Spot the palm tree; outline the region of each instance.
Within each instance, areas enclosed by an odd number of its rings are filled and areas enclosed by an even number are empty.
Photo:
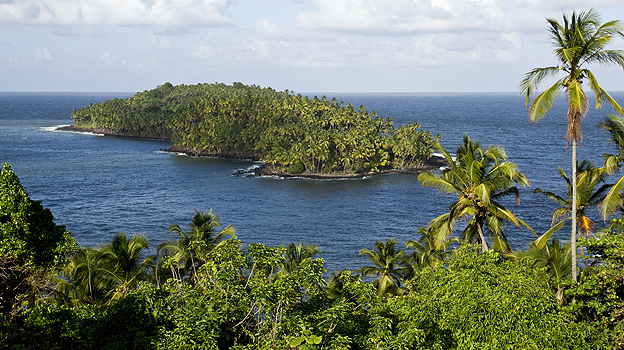
[[[538,247],[533,241],[529,246],[529,249],[508,254],[506,257],[520,261],[529,261],[535,266],[542,269],[547,275],[556,285],[557,289],[557,296],[559,301],[563,301],[563,288],[560,282],[564,278],[570,276],[572,269],[571,241],[562,246],[557,236],[542,247]]]
[[[615,115],[611,115],[605,119],[601,125],[609,134],[609,138],[618,151],[617,154],[605,154],[605,158],[604,167],[609,174],[613,174],[616,170],[621,168],[624,163],[624,117]],[[622,193],[624,190],[624,176],[622,176],[613,186],[607,194],[604,199],[601,209],[602,216],[606,220],[608,215],[622,209],[624,203]]]
[[[405,254],[404,250],[397,251],[396,246],[399,242],[393,238],[383,242],[376,241],[373,251],[365,248],[360,250],[360,255],[364,255],[372,265],[361,268],[358,270],[362,276],[368,276],[377,277],[373,282],[377,289],[379,295],[401,294],[401,284],[400,280],[404,273],[405,268],[402,265]]]
[[[298,245],[293,242],[291,242],[286,246],[280,244],[280,248],[283,249],[285,257],[282,268],[280,272],[281,274],[286,275],[292,273],[297,267],[300,263],[306,259],[311,259],[317,254],[321,253],[321,247],[317,244],[306,244],[304,245],[302,241]]]
[[[143,235],[133,235],[130,239],[123,233],[117,233],[110,243],[104,245],[100,250],[108,259],[113,268],[115,274],[117,286],[114,291],[111,299],[117,299],[124,296],[127,292],[137,287],[139,281],[143,281],[147,279],[147,274],[146,269],[152,262],[151,257],[142,258],[143,250],[149,249],[149,241]]]
[[[563,25],[551,18],[546,19],[550,25],[549,31],[555,54],[561,65],[534,69],[526,73],[519,85],[520,89],[526,96],[526,103],[529,108],[529,117],[532,122],[536,122],[542,119],[549,110],[560,92],[564,91],[567,96],[568,105],[566,137],[568,144],[572,143],[572,223],[571,236],[573,265],[572,266],[572,277],[576,282],[577,276],[576,249],[576,206],[577,197],[576,174],[576,145],[582,140],[581,121],[589,109],[589,103],[583,87],[583,79],[587,79],[590,88],[594,93],[596,100],[596,109],[601,107],[603,100],[612,105],[619,114],[624,113],[622,109],[617,103],[599,84],[592,72],[583,66],[590,63],[615,64],[624,68],[624,51],[618,50],[606,50],[605,48],[615,35],[624,35],[619,21],[611,21],[600,25],[599,20],[599,14],[593,9],[586,12],[573,12],[571,17],[563,16]],[[564,76],[543,92],[533,99],[529,106],[530,99],[535,93],[542,80],[556,75],[560,72],[564,72]]]
[[[576,175],[577,194],[576,207],[576,215],[577,231],[583,233],[587,239],[594,231],[595,227],[595,223],[588,217],[587,212],[589,208],[597,206],[602,203],[607,193],[612,185],[604,182],[605,168],[595,168],[589,161],[584,161],[577,166]],[[567,192],[566,199],[551,192],[542,190],[537,187],[533,192],[541,193],[561,206],[553,211],[552,220],[551,226],[555,227],[559,222],[571,219],[573,192],[572,182],[565,173],[563,169],[559,166],[558,170],[561,177],[566,181],[567,187]]]
[[[422,227],[417,231],[421,236],[419,240],[409,239],[406,244],[407,248],[413,250],[405,259],[403,263],[407,267],[406,278],[412,278],[421,270],[428,267],[433,268],[441,266],[447,255],[449,246],[457,240],[454,239],[445,241],[440,244],[436,243],[434,232],[426,227]]]
[[[161,256],[170,256],[176,261],[181,277],[195,276],[198,268],[205,262],[206,256],[213,248],[227,236],[235,233],[235,228],[229,225],[218,233],[217,230],[220,226],[217,214],[213,214],[211,209],[208,213],[199,212],[195,209],[195,214],[188,226],[188,230],[184,231],[178,224],[174,223],[170,226],[169,232],[177,234],[181,238],[175,242],[166,242],[158,246],[158,254]]]
[[[109,263],[110,257],[99,250],[86,247],[81,247],[75,251],[70,258],[68,263],[60,272],[59,277],[56,281],[57,298],[63,303],[72,305],[85,304],[100,304],[106,302],[108,298],[109,291],[115,288],[115,283],[117,279],[113,267]]]
[[[466,218],[470,218],[461,236],[463,242],[479,242],[483,251],[489,251],[489,247],[484,234],[484,228],[488,229],[495,250],[506,252],[511,250],[503,231],[503,221],[508,221],[519,227],[521,225],[531,229],[528,225],[518,218],[508,209],[495,200],[514,195],[518,204],[520,191],[516,185],[528,186],[529,180],[517,169],[517,165],[508,161],[506,151],[501,146],[491,145],[485,150],[478,141],[474,141],[468,136],[464,135],[463,143],[458,147],[456,159],[446,150],[438,144],[438,148],[448,162],[448,166],[440,172],[434,171],[420,174],[418,178],[422,185],[435,188],[446,194],[453,194],[459,196],[458,200],[451,204],[449,213],[441,215],[430,222],[429,227],[433,235],[433,245],[440,246],[448,240],[455,227],[457,221]]]

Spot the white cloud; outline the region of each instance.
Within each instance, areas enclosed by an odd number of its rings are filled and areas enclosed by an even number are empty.
[[[0,68],[18,72],[21,67],[37,66],[50,72],[63,69],[70,71],[77,77],[87,74],[94,85],[107,81],[119,81],[119,92],[129,89],[126,83],[136,79],[135,86],[140,90],[162,82],[241,81],[252,84],[264,84],[307,91],[323,84],[330,90],[418,89],[433,82],[435,89],[463,89],[462,79],[471,84],[469,89],[491,91],[505,84],[507,91],[514,90],[521,75],[532,68],[548,65],[555,61],[551,51],[545,17],[561,18],[561,14],[589,8],[580,0],[191,0],[0,0],[0,30],[9,34],[0,35]],[[592,0],[591,4],[602,12],[603,21],[624,17],[624,6],[610,7],[622,0]],[[33,52],[38,60],[53,59],[57,64],[32,65]],[[35,76],[25,68],[19,74]],[[609,46],[615,49],[624,46],[620,42]],[[32,84],[40,84],[37,75]],[[218,29],[206,27],[224,25]]]
[[[341,1],[327,0],[315,0],[313,5],[314,10],[301,13],[298,19],[298,24],[306,28],[316,28],[345,31],[371,35],[407,35],[417,33],[442,32],[461,30],[489,30],[503,26],[505,21],[504,12],[505,1],[496,0],[345,0]]]
[[[136,26],[148,25],[167,26],[217,26],[228,25],[232,21],[225,15],[226,7],[235,0],[155,0],[151,1],[141,0],[92,0],[88,1],[74,0],[11,0],[0,4],[0,23],[6,23],[40,25],[78,26],[107,25]]]
[[[490,31],[497,32],[530,31],[544,30],[545,17],[559,18],[562,12],[580,11],[589,9],[586,1],[576,0],[407,0],[308,0],[312,9],[299,13],[297,24],[305,28],[340,31],[364,35],[409,35],[429,33]],[[590,5],[594,7],[616,5],[621,5],[621,0],[594,0]],[[607,14],[603,14],[606,20],[612,18],[607,18]]]
[[[217,52],[217,51],[214,46],[208,45],[196,45],[194,48],[193,57],[202,60],[206,59],[210,59],[216,56]]]
[[[39,48],[35,50],[34,59],[36,61],[53,61],[54,57],[50,50],[46,48]]]
[[[269,19],[264,17],[257,21],[255,28],[256,33],[261,36],[268,38],[280,37],[282,34],[280,30],[278,25],[274,23]]]
[[[11,55],[10,55],[3,58],[6,62],[12,65],[17,65],[21,64],[21,62],[20,60],[16,58]]]

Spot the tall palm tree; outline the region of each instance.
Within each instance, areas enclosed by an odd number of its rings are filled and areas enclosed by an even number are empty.
[[[624,116],[609,115],[600,125],[608,132],[610,140],[617,150],[617,154],[605,154],[604,169],[610,174],[621,168],[624,163]],[[621,211],[624,204],[624,197],[621,195],[624,190],[624,176],[622,176],[613,186],[607,194],[601,207],[601,214],[606,221],[607,216],[619,210]]]
[[[550,109],[559,93],[564,91],[567,96],[568,105],[566,137],[568,144],[572,143],[572,186],[573,190],[571,242],[572,246],[572,276],[575,282],[577,278],[576,247],[576,207],[577,194],[576,177],[576,146],[582,141],[581,121],[589,109],[589,103],[583,87],[583,80],[586,79],[596,98],[596,108],[601,108],[603,100],[613,106],[618,113],[624,113],[621,107],[599,84],[592,72],[584,67],[588,64],[594,63],[607,64],[615,64],[624,68],[624,50],[610,50],[604,49],[615,35],[624,36],[621,25],[619,21],[611,21],[600,25],[598,12],[592,9],[586,12],[574,13],[568,18],[564,13],[563,18],[563,25],[551,18],[546,19],[550,26],[549,30],[555,54],[560,65],[534,69],[526,73],[519,85],[520,89],[526,96],[526,103],[529,108],[529,117],[532,122],[540,121]],[[530,102],[542,80],[560,73],[564,73],[563,77],[537,96]]]
[[[158,254],[161,256],[171,256],[177,263],[181,277],[187,277],[196,275],[198,269],[205,261],[206,255],[220,242],[227,236],[235,233],[235,228],[229,225],[224,229],[218,232],[220,225],[217,214],[213,214],[211,209],[208,213],[195,211],[195,215],[188,225],[188,231],[183,230],[178,224],[174,223],[170,226],[169,232],[177,234],[181,238],[177,241],[173,242],[166,242],[158,246]]]
[[[368,276],[377,277],[373,282],[377,289],[379,295],[392,295],[401,294],[401,284],[400,280],[404,273],[405,268],[402,265],[405,254],[404,250],[398,251],[395,246],[400,242],[393,238],[383,242],[376,241],[373,251],[365,248],[360,250],[360,255],[366,256],[372,266],[363,267],[358,270],[362,276]]]
[[[576,175],[577,194],[576,207],[576,220],[578,232],[583,233],[587,238],[594,232],[595,224],[589,217],[587,212],[589,208],[597,206],[602,203],[612,185],[604,182],[605,168],[596,168],[588,161],[584,161],[577,166]],[[546,191],[536,188],[533,192],[541,193],[561,206],[553,211],[552,220],[551,226],[556,226],[559,222],[571,219],[573,196],[573,188],[571,179],[565,173],[563,169],[559,166],[558,170],[560,175],[565,181],[567,185],[567,193],[565,198],[557,195],[550,191]]]
[[[445,149],[438,144],[438,148],[448,162],[448,166],[441,171],[432,171],[420,174],[418,178],[422,185],[438,189],[441,193],[458,195],[459,199],[450,205],[450,211],[432,220],[429,225],[435,246],[440,246],[448,240],[453,231],[458,220],[470,218],[461,236],[463,242],[479,242],[482,250],[486,251],[490,249],[485,237],[485,227],[492,238],[493,248],[498,251],[507,252],[511,250],[503,231],[503,222],[508,221],[519,227],[522,225],[530,229],[528,225],[518,218],[508,209],[496,200],[509,196],[515,196],[517,204],[520,194],[517,185],[525,186],[529,185],[529,181],[517,168],[517,164],[507,161],[506,151],[501,146],[491,145],[485,150],[478,141],[474,141],[468,136],[464,135],[463,143],[458,147],[455,158]]]

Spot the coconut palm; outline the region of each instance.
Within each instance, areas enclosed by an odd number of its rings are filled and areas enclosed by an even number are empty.
[[[449,212],[434,219],[429,223],[434,245],[439,247],[450,238],[458,220],[463,219],[468,219],[468,223],[463,230],[460,238],[462,242],[478,242],[484,252],[490,249],[485,237],[485,233],[489,233],[494,249],[498,251],[507,252],[511,250],[503,230],[503,225],[506,220],[519,227],[524,226],[530,229],[528,225],[518,218],[508,209],[496,200],[513,195],[519,203],[519,190],[516,185],[527,186],[530,182],[517,168],[517,164],[507,161],[506,151],[501,146],[491,145],[485,150],[478,141],[474,141],[468,136],[464,135],[463,143],[458,147],[455,158],[445,149],[438,144],[438,148],[448,162],[448,166],[440,171],[432,171],[420,174],[418,178],[422,185],[438,189],[441,193],[458,195],[458,199],[450,205]]]
[[[71,305],[86,304],[101,304],[109,300],[109,292],[114,289],[117,278],[115,274],[114,267],[109,263],[111,257],[103,253],[99,250],[86,247],[81,247],[75,251],[70,258],[68,264],[59,272],[59,277],[56,281],[57,298],[62,303]]]
[[[454,239],[445,241],[440,244],[436,244],[435,236],[433,232],[425,227],[421,227],[417,233],[421,235],[420,239],[416,240],[411,239],[407,241],[406,245],[408,249],[412,249],[412,251],[405,259],[403,263],[407,267],[406,278],[411,278],[415,276],[418,271],[429,267],[433,268],[441,266],[448,253],[448,249],[451,244],[457,240]]]
[[[169,232],[177,234],[181,238],[176,241],[168,241],[158,246],[158,255],[163,256],[170,256],[176,262],[178,270],[176,274],[183,278],[195,275],[199,267],[205,262],[206,256],[213,248],[227,236],[235,233],[235,228],[229,225],[224,229],[218,232],[220,225],[217,214],[213,214],[211,209],[208,213],[199,212],[195,209],[195,214],[188,226],[188,231],[183,230],[178,224],[174,223],[170,226]]]
[[[528,261],[546,273],[557,288],[557,297],[561,302],[563,299],[563,288],[560,282],[562,279],[570,276],[572,269],[571,242],[562,245],[557,237],[556,237],[542,247],[538,247],[534,243],[530,244],[529,249],[508,254],[506,257],[520,261]]]
[[[321,247],[317,244],[303,244],[303,241],[296,245],[294,242],[290,242],[287,246],[281,245],[280,244],[280,248],[283,249],[285,258],[283,263],[282,270],[279,272],[284,275],[289,274],[295,270],[300,263],[306,259],[311,259],[317,254],[321,253]]]
[[[604,101],[613,106],[618,113],[624,113],[622,109],[617,103],[598,83],[593,73],[584,66],[591,63],[610,64],[615,64],[624,68],[624,50],[610,50],[604,49],[615,35],[624,36],[619,20],[599,24],[599,14],[593,9],[586,12],[574,13],[569,17],[563,15],[563,25],[551,18],[546,19],[550,26],[549,30],[555,53],[560,65],[534,69],[526,73],[519,85],[521,91],[526,97],[526,103],[529,108],[529,117],[532,122],[536,122],[542,119],[551,108],[557,96],[563,91],[567,96],[568,105],[566,137],[568,144],[572,143],[572,222],[571,237],[573,261],[572,270],[572,277],[576,281],[577,272],[576,255],[576,207],[577,194],[576,177],[576,145],[582,141],[581,122],[589,108],[589,103],[583,87],[583,80],[586,79],[596,98],[596,108],[600,108]],[[537,96],[530,102],[531,97],[535,94],[540,83],[546,78],[554,76],[561,72],[565,73],[563,77]]]
[[[151,257],[143,258],[144,251],[149,248],[149,242],[144,236],[136,235],[129,238],[123,232],[114,236],[113,240],[97,249],[85,247],[80,248],[70,257],[69,262],[60,273],[59,277],[56,282],[56,288],[59,293],[58,299],[67,304],[104,304],[123,297],[128,292],[136,287],[139,281],[147,280],[146,268],[151,265]]]
[[[610,174],[621,168],[624,163],[624,116],[609,115],[601,124],[602,128],[608,132],[610,140],[617,150],[617,154],[605,154],[604,169]],[[601,214],[606,221],[608,215],[617,211],[621,211],[624,204],[624,197],[621,195],[624,190],[624,176],[622,176],[613,186],[607,194],[601,207]]]
[[[362,276],[368,276],[377,277],[373,282],[377,289],[379,295],[393,295],[401,294],[401,278],[406,270],[402,265],[405,254],[404,250],[397,251],[396,246],[399,242],[393,238],[383,242],[376,241],[373,251],[365,248],[360,250],[360,255],[366,256],[372,266],[363,267],[358,270]]]
[[[583,161],[577,168],[576,173],[577,187],[576,216],[577,230],[588,238],[594,232],[595,224],[589,217],[587,213],[590,207],[595,207],[602,203],[607,193],[612,185],[604,182],[605,168],[596,168],[588,161]],[[559,166],[558,170],[560,175],[565,181],[567,185],[567,193],[565,198],[557,195],[552,192],[543,190],[536,188],[533,192],[541,193],[561,206],[553,211],[552,220],[551,226],[555,227],[559,222],[571,219],[572,207],[572,199],[573,193],[572,182],[565,173],[563,169]]]
[[[116,287],[110,299],[118,299],[137,286],[139,281],[145,281],[148,277],[146,270],[152,263],[151,257],[143,257],[145,250],[149,249],[149,242],[146,237],[139,235],[134,235],[129,238],[123,233],[116,234],[111,242],[104,245],[100,250],[104,256],[108,259],[116,278]]]

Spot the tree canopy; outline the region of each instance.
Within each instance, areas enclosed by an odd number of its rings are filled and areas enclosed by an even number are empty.
[[[193,154],[262,160],[282,171],[292,173],[352,173],[374,171],[390,168],[409,169],[420,165],[432,155],[435,138],[429,131],[423,131],[416,122],[395,128],[392,119],[378,117],[361,106],[356,109],[353,105],[332,99],[294,95],[287,90],[283,92],[236,83],[230,86],[223,84],[174,85],[167,83],[152,90],[141,92],[127,99],[115,99],[76,110],[71,114],[76,126],[114,134],[169,139],[175,142],[171,149]]]
[[[6,258],[15,258],[40,268],[47,268],[62,261],[67,253],[72,251],[76,245],[74,240],[64,226],[57,226],[54,222],[52,212],[48,209],[44,209],[40,202],[31,200],[26,191],[20,182],[18,176],[14,173],[9,164],[5,163],[0,171],[0,255]]]

